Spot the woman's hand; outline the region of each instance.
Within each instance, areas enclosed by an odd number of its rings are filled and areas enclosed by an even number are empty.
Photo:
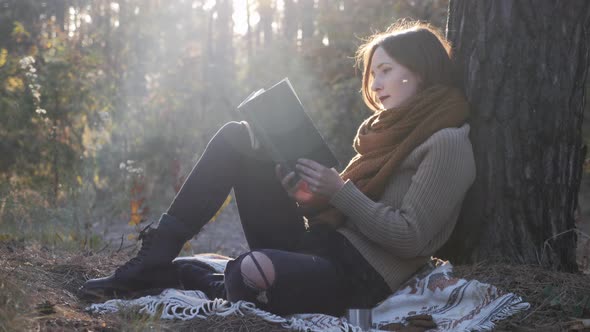
[[[277,164],[275,168],[276,174],[278,179],[280,180],[283,187],[289,196],[295,200],[300,203],[304,203],[309,201],[312,199],[313,195],[308,189],[307,183],[302,180],[298,180],[296,184],[291,184],[296,175],[294,171],[285,174],[286,170],[282,169],[280,164]]]
[[[330,198],[344,186],[345,182],[334,168],[328,168],[312,160],[302,158],[297,161],[296,168],[300,177],[308,184],[309,192],[316,194],[320,194]]]

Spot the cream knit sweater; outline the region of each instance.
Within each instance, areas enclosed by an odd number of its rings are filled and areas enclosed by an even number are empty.
[[[459,128],[446,128],[435,133],[415,149],[410,154],[393,174],[381,198],[376,202],[370,199],[349,180],[331,199],[330,203],[347,215],[345,226],[338,229],[359,251],[363,256],[380,274],[392,290],[396,289],[428,261],[429,257],[447,241],[456,223],[465,194],[475,179],[475,165],[472,148],[468,135],[470,127],[466,124]]]

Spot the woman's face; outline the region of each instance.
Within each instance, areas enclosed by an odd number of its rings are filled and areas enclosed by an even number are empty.
[[[388,109],[399,106],[408,98],[416,93],[420,82],[420,78],[405,67],[398,63],[386,53],[382,47],[378,47],[373,54],[371,62],[371,83],[370,87],[373,93],[374,99],[380,105],[382,109]]]

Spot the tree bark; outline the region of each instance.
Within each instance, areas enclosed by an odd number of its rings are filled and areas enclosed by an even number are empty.
[[[314,22],[315,22],[314,4],[314,0],[299,0],[300,10],[301,27],[302,35],[302,44],[306,44],[310,42],[313,37],[315,30],[315,26]]]
[[[246,19],[247,25],[247,31],[246,35],[247,43],[247,55],[248,59],[247,66],[248,64],[248,69],[249,71],[251,66],[252,60],[252,36],[251,38],[252,33],[252,29],[250,21],[250,4],[249,0],[246,0],[246,9],[247,21]]]
[[[297,32],[298,22],[297,7],[293,0],[284,0],[283,23],[283,36],[287,41],[291,42],[295,40]]]
[[[264,46],[267,47],[270,45],[273,39],[273,33],[272,26],[274,11],[272,4],[270,0],[258,0],[258,13],[260,17],[259,24],[259,31],[258,35],[259,37],[261,32],[263,34]]]
[[[56,17],[56,24],[59,28],[61,32],[65,30],[65,19],[67,7],[66,1],[64,0],[54,0],[53,3],[53,13]]]
[[[488,1],[450,0],[447,36],[454,46],[458,77],[472,107],[471,134],[477,169],[477,178],[466,198],[457,228],[441,255],[457,262],[471,262],[486,259],[529,264],[539,264],[561,270],[576,271],[574,218],[583,162],[581,126],[585,101],[584,90],[589,64],[590,16],[590,2],[582,0],[574,1]]]

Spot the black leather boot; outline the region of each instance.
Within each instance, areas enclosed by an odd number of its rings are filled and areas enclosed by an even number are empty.
[[[224,281],[224,273],[216,273],[216,272],[189,261],[183,262],[175,261],[174,263],[178,268],[179,279],[183,289],[192,290],[201,290],[211,300],[218,298],[226,299],[226,293]]]
[[[193,232],[188,225],[167,214],[163,214],[156,229],[149,226],[141,232],[139,238],[142,242],[141,248],[137,255],[120,267],[111,275],[107,277],[88,280],[79,290],[79,296],[86,299],[112,297],[129,297],[136,293],[141,293],[150,289],[159,289],[176,287],[180,286],[177,266],[172,264],[172,260],[177,256],[185,242],[193,236]]]

